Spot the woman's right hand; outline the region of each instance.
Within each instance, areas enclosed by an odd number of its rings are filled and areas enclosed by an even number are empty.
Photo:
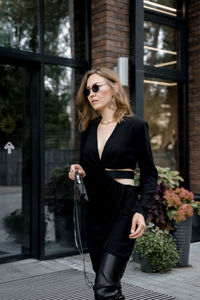
[[[78,170],[78,173],[83,177],[87,176],[86,175],[86,174],[82,167],[78,164],[73,164],[70,166],[70,170],[68,174],[68,175],[71,180],[75,180],[75,170]]]

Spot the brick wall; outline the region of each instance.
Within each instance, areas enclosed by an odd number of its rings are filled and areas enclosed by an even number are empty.
[[[188,28],[189,34],[189,46],[188,50],[189,58],[188,64],[189,76],[189,131],[190,153],[190,187],[193,192],[200,194],[200,0],[189,0],[189,24]]]
[[[92,45],[91,44],[92,66],[94,67],[101,64],[105,65],[108,67],[113,68],[116,64],[118,57],[123,56],[130,56],[130,22],[129,17],[130,11],[129,4],[129,0],[91,0],[92,8],[92,31],[91,35]]]

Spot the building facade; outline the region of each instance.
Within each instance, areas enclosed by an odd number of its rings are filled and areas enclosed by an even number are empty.
[[[40,0],[13,2],[9,0],[2,0],[0,4],[0,177],[0,200],[2,208],[0,214],[0,242],[1,246],[0,261],[4,262],[9,260],[25,257],[45,258],[76,254],[73,233],[73,183],[66,179],[69,165],[79,159],[79,134],[77,128],[74,104],[76,92],[82,76],[87,69],[101,65],[119,69],[119,62],[128,57],[128,64],[124,76],[128,76],[128,81],[124,87],[130,99],[134,112],[148,121],[155,164],[178,170],[184,179],[184,186],[192,190],[197,199],[200,195],[200,137],[199,71],[200,67],[200,5],[198,0],[181,1],[175,0],[154,0],[150,1],[110,0],[68,0],[56,1]],[[193,224],[193,241],[198,240],[199,232],[199,217],[195,216]]]

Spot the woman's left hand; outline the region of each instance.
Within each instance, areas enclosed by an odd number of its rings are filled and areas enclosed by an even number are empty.
[[[135,213],[133,216],[132,220],[131,233],[129,236],[130,239],[135,239],[143,235],[144,231],[146,227],[146,225],[145,220],[143,215],[139,213]]]

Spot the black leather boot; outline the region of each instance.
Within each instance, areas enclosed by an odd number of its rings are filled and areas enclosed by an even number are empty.
[[[94,289],[95,299],[98,300],[125,300],[125,297],[122,295],[120,281],[124,273],[127,264],[127,260],[123,259],[124,258],[117,257],[109,253],[105,253],[102,258],[100,266],[98,271],[96,275],[95,284],[93,288]]]

